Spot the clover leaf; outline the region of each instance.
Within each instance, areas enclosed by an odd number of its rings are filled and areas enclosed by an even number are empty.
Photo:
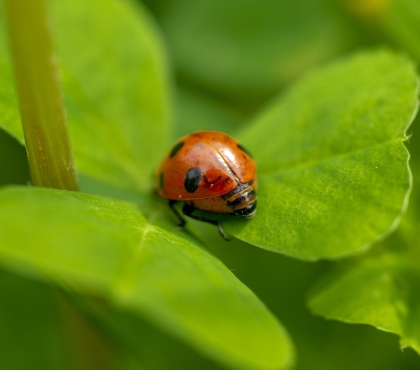
[[[240,239],[266,249],[303,259],[337,258],[366,250],[372,242],[394,230],[406,207],[411,183],[411,176],[407,164],[409,155],[403,143],[406,138],[406,132],[417,111],[417,78],[412,64],[408,59],[385,50],[357,54],[311,73],[272,103],[255,118],[239,136],[255,157],[258,165],[259,186],[258,193],[258,215],[248,223],[236,222],[226,223],[226,229]]]
[[[162,211],[154,209],[147,218],[133,205],[91,195],[46,189],[10,188],[1,191],[0,254],[2,263],[12,269],[25,269],[29,273],[35,268],[34,277],[38,278],[39,272],[48,277],[52,283],[70,288],[78,293],[98,295],[108,300],[110,304],[142,316],[196,348],[201,352],[233,368],[262,369],[274,369],[286,367],[292,360],[292,350],[288,335],[260,301],[220,262],[200,247],[200,243],[181,232],[171,234],[169,222]]]
[[[177,231],[172,221],[151,194],[150,177],[161,153],[166,150],[170,133],[169,83],[161,43],[152,23],[140,6],[130,2],[100,1],[84,2],[80,0],[69,2],[53,1],[51,10],[63,79],[63,86],[75,160],[84,183],[102,183],[132,199],[136,203],[126,203],[93,195],[48,189],[10,187],[0,191],[1,234],[0,261],[3,267],[36,279],[43,279],[60,288],[83,295],[94,295],[104,299],[115,309],[147,320],[205,355],[229,368],[246,369],[276,369],[289,367],[293,360],[293,346],[286,331],[256,296],[247,288],[219,261],[205,250],[200,243],[185,232]],[[1,90],[5,102],[11,102],[1,120],[1,126],[23,142],[16,102],[11,83],[11,69],[3,40],[0,54],[7,88]],[[84,42],[90,38],[97,41],[91,44]],[[76,28],[74,24],[83,24],[84,28]]]
[[[419,310],[418,291],[420,275],[417,262],[419,258],[419,247],[418,232],[420,223],[419,210],[420,188],[419,178],[415,176],[413,189],[408,209],[394,235],[383,242],[366,259],[351,264],[347,264],[321,278],[314,286],[308,300],[308,304],[312,312],[325,318],[338,320],[348,323],[360,323],[372,325],[379,329],[391,332],[400,336],[401,347],[410,347],[420,353]],[[415,136],[410,140],[409,148],[413,150],[410,164],[415,175],[420,167],[419,137]],[[418,118],[414,122],[414,130],[418,127],[420,122]]]
[[[37,188],[9,187],[0,191],[0,262],[2,266],[35,279],[46,279],[50,284],[83,296],[94,295],[103,299],[114,309],[145,320],[187,344],[214,361],[232,369],[277,369],[290,367],[294,357],[293,345],[286,331],[257,297],[247,288],[187,230],[178,230],[165,204],[153,196],[153,170],[165,153],[173,130],[183,132],[171,124],[171,86],[164,49],[151,19],[138,3],[103,0],[62,2],[53,0],[51,6],[54,34],[62,73],[63,89],[76,165],[82,178],[82,190],[131,200],[127,202],[97,195]],[[407,58],[386,49],[352,55],[310,73],[281,95],[249,122],[238,138],[255,156],[258,166],[258,214],[252,221],[219,219],[230,234],[253,245],[301,259],[339,258],[362,251],[395,229],[407,204],[412,179],[407,164],[409,156],[403,142],[417,108],[417,79],[413,66]],[[0,126],[24,143],[4,36],[0,40]],[[216,117],[224,117],[228,123],[235,121],[230,115],[204,103]],[[262,91],[275,89],[269,83]]]
[[[311,294],[308,303],[312,312],[330,319],[340,320],[349,323],[371,324],[381,330],[392,332],[400,336],[401,347],[411,347],[420,353],[420,304],[418,292],[418,287],[420,283],[420,275],[412,255],[390,254],[377,258],[365,261],[350,269],[330,273],[321,280]]]

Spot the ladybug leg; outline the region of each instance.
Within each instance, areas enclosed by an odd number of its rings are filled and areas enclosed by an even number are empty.
[[[193,212],[195,208],[187,204],[184,204],[183,209],[183,211],[182,209],[184,215],[199,221],[206,222],[211,224],[216,225],[219,233],[223,238],[224,240],[229,241],[231,240],[226,235],[222,227],[218,221],[216,220],[209,219],[195,215],[192,215],[192,211]]]
[[[179,224],[176,226],[180,229],[183,229],[186,223],[185,219],[181,216],[175,208],[174,205],[179,201],[173,200],[169,200],[169,206],[173,212],[179,220]]]

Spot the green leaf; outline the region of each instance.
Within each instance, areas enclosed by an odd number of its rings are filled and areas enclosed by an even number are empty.
[[[356,54],[310,74],[270,106],[250,124],[240,137],[241,141],[254,154],[258,167],[258,209],[256,217],[248,222],[233,220],[225,222],[226,231],[243,240],[260,247],[302,259],[337,258],[367,249],[373,241],[380,239],[394,229],[407,205],[411,179],[407,163],[409,155],[403,143],[406,138],[405,133],[417,110],[417,79],[412,64],[405,58],[387,51],[378,51]]]
[[[152,4],[165,34],[176,67],[183,78],[198,84],[222,96],[239,101],[264,99],[278,90],[281,86],[295,77],[305,69],[350,49],[361,42],[360,31],[345,14],[338,4],[329,0],[260,1],[222,0],[193,1],[189,0],[163,1]]]
[[[169,84],[166,62],[160,39],[151,20],[141,7],[129,1],[97,0],[86,2],[80,0],[70,1],[50,0],[56,48],[62,70],[63,86],[73,149],[78,170],[94,178],[125,188],[144,189],[148,186],[149,178],[161,154],[166,148],[170,137],[169,126],[170,107],[169,100]],[[4,111],[5,119],[0,119],[1,126],[23,141],[20,124],[10,80],[10,66],[4,69],[6,87],[0,89],[1,97],[8,103]],[[5,56],[3,46],[0,61],[3,68]]]
[[[0,368],[5,369],[41,369],[50,370],[65,369],[68,359],[62,348],[64,343],[63,334],[59,326],[60,318],[57,311],[54,291],[45,285],[34,283],[0,270],[0,325],[1,329],[0,340]]]
[[[411,130],[414,134],[409,139],[407,146],[410,152],[410,165],[413,175],[413,189],[410,196],[410,201],[406,213],[402,218],[401,223],[396,232],[396,236],[405,241],[405,243],[409,248],[420,247],[419,241],[420,219],[420,135],[418,134],[420,126],[420,115],[418,115],[413,123],[412,130]],[[391,240],[388,244],[392,244],[395,242]],[[398,244],[402,244],[399,241]]]
[[[23,131],[22,126],[20,122],[19,109],[16,94],[15,96],[13,73],[10,62],[5,35],[6,35],[4,13],[0,3],[0,8],[0,78],[0,126],[22,144],[24,144]]]
[[[268,253],[263,250],[234,239],[230,243],[216,244],[212,248],[220,259],[224,261],[235,273],[239,279],[253,290],[267,305],[277,317],[281,317],[282,321],[292,335],[295,346],[298,351],[298,364],[297,369],[334,369],[347,370],[362,369],[366,370],[376,369],[387,370],[404,369],[409,370],[418,368],[420,364],[420,357],[410,349],[403,352],[398,348],[396,336],[387,335],[366,325],[344,325],[340,322],[327,320],[311,314],[302,301],[307,294],[308,290],[319,277],[325,274],[337,262],[322,261],[315,263],[309,263],[289,258],[279,254]],[[341,263],[349,263],[348,258]]]
[[[89,195],[43,189],[10,188],[0,192],[0,256],[2,263],[11,268],[25,269],[28,273],[36,269],[50,277],[52,283],[70,287],[78,292],[100,295],[113,304],[141,316],[195,348],[202,353],[231,368],[240,369],[276,369],[288,367],[292,361],[292,346],[286,332],[253,293],[238,281],[230,271],[216,259],[199,247],[194,240],[175,228],[172,221],[167,219],[159,209],[158,203],[149,213],[147,220],[134,205]]]
[[[308,304],[313,313],[331,319],[339,320],[349,323],[360,323],[373,325],[381,330],[392,332],[400,336],[401,347],[411,347],[420,353],[420,297],[418,289],[420,285],[420,271],[416,262],[419,258],[408,258],[393,254],[387,254],[380,258],[368,260],[351,269],[334,272],[325,277],[314,290],[310,296]]]
[[[419,178],[420,160],[419,141],[420,137],[413,135],[408,144],[409,149],[413,149],[410,165],[413,171],[414,181],[413,190],[407,212],[403,217],[396,232],[372,251],[373,257],[354,265],[346,266],[327,275],[317,284],[309,298],[309,306],[314,313],[330,319],[334,319],[350,323],[361,323],[373,325],[379,329],[392,332],[400,336],[401,347],[411,347],[420,353],[420,305],[418,288],[420,284],[420,270],[417,262],[420,256],[418,250],[419,245],[418,232],[420,224],[419,209],[419,197],[420,183]],[[413,124],[413,128],[415,132],[420,122],[418,116]],[[384,255],[377,256],[378,252]]]
[[[122,364],[117,369],[143,369],[154,370],[169,369],[174,370],[197,369],[217,369],[220,367],[209,359],[201,356],[194,350],[171,336],[166,334],[137,315],[105,305],[101,302],[94,301],[71,293],[70,297],[75,304],[85,315],[91,319],[98,331],[104,333],[116,344],[119,351]]]
[[[420,8],[417,0],[391,0],[385,10],[385,14],[383,16],[384,27],[387,33],[392,40],[409,51],[419,62],[420,60],[420,45],[418,41],[420,37]]]

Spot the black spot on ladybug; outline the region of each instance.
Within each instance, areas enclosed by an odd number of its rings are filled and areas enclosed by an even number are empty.
[[[253,157],[251,153],[240,144],[237,144],[237,147],[241,150],[247,154],[251,157]]]
[[[199,182],[201,181],[202,174],[200,168],[196,167],[193,167],[188,170],[185,177],[184,186],[187,192],[192,193],[193,193],[197,190]]]
[[[163,191],[164,181],[164,175],[162,171],[159,176],[159,183],[160,189],[162,189]]]
[[[180,142],[176,144],[172,149],[169,156],[170,156],[170,158],[174,157],[183,146],[184,144],[184,142]]]

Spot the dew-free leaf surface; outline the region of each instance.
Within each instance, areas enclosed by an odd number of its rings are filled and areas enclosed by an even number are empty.
[[[167,229],[176,229],[173,224],[164,217],[159,209],[151,210],[147,218],[132,204],[84,194],[35,188],[8,188],[0,192],[0,257],[2,264],[13,269],[36,270],[48,276],[53,284],[70,287],[77,292],[95,294],[107,299],[110,303],[141,316],[195,348],[202,353],[233,369],[275,369],[286,368],[291,364],[293,356],[292,346],[287,334],[279,323],[251,291],[239,282],[233,274],[219,261],[201,248],[196,241],[180,231],[171,232]]]
[[[379,258],[366,261],[350,269],[333,272],[324,278],[313,291],[309,297],[308,304],[313,313],[331,319],[352,323],[370,324],[380,329],[394,333],[400,336],[401,347],[411,347],[420,353],[420,296],[419,292],[420,280],[420,273],[416,259],[400,255],[388,254]]]
[[[383,25],[388,35],[398,47],[406,49],[417,61],[420,61],[420,45],[418,41],[420,38],[420,8],[417,0],[392,0],[385,9],[385,13],[383,19]],[[411,246],[419,245],[418,231],[420,227],[420,150],[419,129],[420,123],[418,115],[410,133],[413,133],[413,137],[411,137],[407,146],[412,156],[410,159],[410,166],[413,172],[414,185],[407,216],[404,217],[399,233]]]
[[[318,282],[310,295],[308,304],[312,312],[328,319],[338,320],[349,323],[360,323],[372,325],[379,329],[392,332],[400,336],[401,347],[411,347],[420,354],[420,300],[420,270],[417,262],[420,256],[418,234],[420,220],[418,212],[420,183],[418,174],[420,159],[418,147],[420,137],[413,135],[408,145],[413,151],[410,165],[413,171],[414,183],[407,212],[403,217],[400,225],[394,235],[378,245],[376,249],[372,251],[373,257],[359,263],[348,265],[344,268],[328,274]],[[413,125],[413,132],[417,129],[419,122],[418,116]]]
[[[145,189],[162,152],[167,148],[170,136],[169,123],[171,112],[169,97],[169,81],[165,57],[160,39],[149,17],[139,5],[131,1],[96,0],[86,2],[79,0],[68,2],[51,0],[50,7],[53,35],[57,54],[62,71],[61,75],[71,138],[77,169],[90,176],[123,188]],[[3,34],[0,38],[0,60],[2,83],[0,90],[1,102],[0,125],[23,143],[23,135],[13,89],[13,81]]]
[[[1,81],[0,86],[0,127],[6,131],[22,144],[24,144],[23,131],[19,115],[17,98],[15,92],[13,73],[8,50],[8,46],[6,36],[6,29],[3,9],[0,12],[0,72]]]
[[[283,369],[293,364],[293,348],[287,333],[260,300],[194,238],[186,231],[178,231],[169,211],[151,197],[151,175],[175,130],[170,124],[169,84],[161,42],[151,20],[138,3],[127,1],[95,0],[89,2],[51,0],[52,29],[62,73],[63,88],[76,164],[82,176],[82,190],[110,195],[132,201],[127,203],[91,195],[32,188],[8,188],[0,191],[0,263],[3,267],[34,278],[46,278],[52,284],[79,294],[89,294],[103,299],[118,313],[133,315],[147,321],[225,367],[236,369]],[[406,206],[411,180],[407,165],[408,155],[403,142],[416,108],[417,81],[412,65],[406,58],[388,51],[373,51],[351,56],[308,75],[252,120],[238,138],[254,155],[259,168],[258,213],[254,220],[232,220],[224,223],[226,230],[234,236],[260,247],[302,259],[337,258],[364,250],[374,241],[393,230]],[[253,5],[241,3],[233,29],[229,20],[226,33],[200,21],[200,11],[188,20],[205,29],[238,36],[239,50],[213,33],[207,34],[206,53],[179,61],[191,74],[191,79],[231,98],[258,99],[272,91],[306,67],[350,47],[354,36],[340,14],[329,17],[329,7],[319,7],[320,2],[301,2],[298,10],[290,1],[290,12],[282,12],[283,23],[267,8],[262,9],[263,27],[255,23],[245,34],[240,19],[259,19]],[[398,299],[383,300],[381,307],[385,321],[372,323],[401,334],[406,344],[418,349],[418,333],[407,324],[418,323],[418,317],[409,310],[418,306],[411,293],[392,292],[393,287],[385,286],[383,292]],[[22,143],[23,139],[4,38],[0,33],[0,125]],[[205,111],[210,112],[206,125],[218,119],[220,126],[236,125],[230,112],[201,100],[184,94],[184,111],[191,123]],[[360,272],[367,282],[383,270],[391,270],[408,292],[418,279],[410,264],[403,275],[395,263]],[[294,12],[300,17],[300,32],[287,32],[289,26],[296,23]],[[174,20],[189,16],[192,6],[183,14],[170,13]],[[117,324],[126,339],[136,335]],[[270,45],[280,42],[287,46],[280,52]],[[198,44],[186,39],[184,48],[195,48]],[[214,9],[231,4],[214,3]],[[192,4],[201,9],[207,3]],[[237,65],[230,65],[225,61],[239,61]],[[300,12],[303,3],[307,12]],[[254,25],[261,33],[253,32]]]
[[[404,57],[385,50],[354,55],[309,74],[253,120],[239,137],[243,144],[254,154],[258,167],[259,186],[257,215],[248,222],[233,220],[225,223],[226,230],[236,237],[260,247],[302,259],[337,258],[367,249],[370,244],[395,228],[407,204],[411,178],[407,163],[409,155],[403,143],[406,138],[405,133],[417,110],[417,78],[412,64]]]
[[[0,368],[5,369],[28,369],[32,368],[50,370],[65,369],[68,359],[63,348],[63,334],[59,325],[60,319],[55,304],[56,295],[52,289],[44,285],[35,283],[0,270],[0,325],[1,329],[0,340]]]
[[[398,241],[392,239],[388,242],[386,244],[392,248],[394,244],[411,248],[420,248],[419,229],[420,231],[420,136],[418,135],[420,127],[420,116],[418,115],[410,130],[413,134],[407,143],[407,147],[410,153],[410,167],[413,174],[413,186],[407,211],[404,215],[398,228],[395,233]]]

